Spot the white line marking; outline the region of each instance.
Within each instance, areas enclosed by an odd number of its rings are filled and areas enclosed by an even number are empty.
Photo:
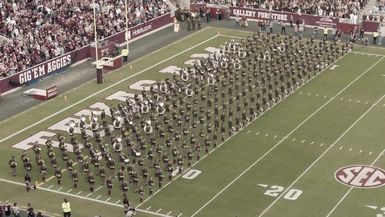
[[[302,95],[304,93],[302,91],[298,94]]]
[[[366,205],[367,208],[376,209],[377,209],[377,206],[374,206]]]
[[[350,148],[349,151],[350,153],[352,150],[352,148]]]
[[[351,53],[354,53],[364,55],[372,55],[379,56],[383,57],[385,55],[371,53],[363,52],[355,51],[351,51]]]
[[[62,187],[61,187],[57,189],[59,191],[64,188]]]
[[[339,150],[342,150],[343,148],[343,146],[341,146],[340,145]]]
[[[365,104],[368,104],[370,102],[366,101]]]
[[[52,185],[47,188],[50,189],[54,186]]]
[[[146,208],[146,210],[150,210],[151,206],[150,206]]]
[[[105,200],[107,203],[111,198],[110,197]]]
[[[181,213],[176,216],[179,217],[180,217],[184,214],[182,213]]]
[[[162,209],[159,209],[155,212],[159,213]]]
[[[274,138],[274,139],[278,137],[276,134],[273,138]]]
[[[321,147],[325,144],[323,143],[321,143],[320,146]]]
[[[313,141],[309,144],[312,145],[316,142]]]
[[[353,100],[351,99],[347,100],[350,102]]]
[[[208,39],[197,44],[178,53],[159,62],[150,66],[149,67],[138,72],[125,78],[102,89],[94,93],[93,93],[86,97],[73,104],[66,107],[48,116],[32,124],[31,124],[24,128],[0,140],[0,144],[7,140],[34,127],[51,118],[58,115],[67,110],[74,107],[87,100],[99,94],[104,92],[109,89],[126,81],[151,69],[168,61],[176,57],[193,49],[218,37],[218,35],[214,35],[216,36],[211,37]],[[127,66],[124,67],[128,67],[128,64]]]
[[[341,102],[344,98],[342,97],[340,98]]]
[[[83,191],[79,191],[76,195],[80,195],[82,192]]]
[[[336,209],[348,195],[355,187],[353,186],[349,188],[349,189],[344,195],[337,203],[333,208],[326,216],[327,217],[329,217]],[[380,158],[384,153],[385,152],[385,148],[377,157],[372,163],[370,166],[373,166]]]
[[[339,95],[343,92],[363,76],[371,69],[375,66],[381,61],[382,61],[384,57],[381,58],[381,59],[376,62],[370,67],[352,81],[335,95],[331,98],[325,103],[321,106],[309,116],[290,132],[270,149],[259,158],[239,175],[227,185],[219,192],[213,197],[194,213],[191,217],[193,217],[202,210],[229,187],[255,165],[264,158],[277,147],[288,137],[292,134],[310,119],[321,110],[337,97]],[[337,60],[337,61],[341,59],[342,57]],[[331,149],[329,147],[327,150]]]
[[[295,138],[293,138],[292,141],[293,142],[297,139]]]
[[[258,186],[266,188],[268,185],[264,184],[258,184]]]
[[[265,137],[269,136],[268,132],[266,135],[265,133]]]
[[[317,97],[320,95],[318,94],[314,95]]]
[[[259,132],[258,132],[254,135],[259,135],[261,133]]]
[[[85,196],[88,197],[94,193],[92,192],[88,194]]]
[[[312,93],[307,93],[307,96],[310,96],[311,94]]]
[[[372,155],[373,152],[371,152],[370,151],[369,156]]]
[[[95,202],[102,204],[109,205],[117,207],[123,208],[123,205],[117,204],[118,203],[121,201],[119,200],[115,203],[108,202],[101,200],[97,200],[92,198],[81,196],[60,191],[50,189],[42,187],[35,189],[35,191],[45,191],[58,194],[76,198],[90,201]],[[165,217],[173,217],[171,216],[170,216],[154,212],[144,210],[136,208],[137,211],[140,212],[156,216]],[[24,188],[25,186],[25,184],[20,182],[13,181],[0,178],[0,181],[16,185],[21,186]]]
[[[315,161],[290,184],[271,204],[259,215],[259,217],[263,216],[266,212],[270,210],[270,209],[281,197],[287,193],[287,191],[291,189],[310,169],[312,169],[313,166],[331,150],[332,146],[331,146],[325,150]],[[337,138],[332,145],[334,145],[338,143],[355,125],[371,111],[374,107],[375,106],[372,106],[366,111],[355,121]],[[379,102],[385,98],[385,95],[384,95],[379,99],[376,101]],[[381,60],[383,59],[382,57]]]
[[[96,199],[98,199],[102,196],[100,195],[95,198]]]
[[[304,143],[305,141],[306,140],[302,140],[301,143]]]
[[[357,99],[357,103],[360,103],[362,101],[358,100]]]
[[[327,98],[327,95],[324,95],[323,98]]]
[[[359,152],[360,153],[364,152],[363,151],[362,148]]]
[[[73,190],[71,189],[66,192],[69,193]]]
[[[246,134],[249,134],[251,131],[252,130],[248,130]]]
[[[166,214],[169,215],[173,212],[171,211],[170,211]]]
[[[101,189],[102,188],[104,187],[102,186],[98,187],[94,192],[95,192]]]

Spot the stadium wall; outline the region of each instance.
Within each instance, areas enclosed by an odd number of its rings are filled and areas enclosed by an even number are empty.
[[[56,74],[64,71],[74,64],[92,57],[91,52],[91,44],[70,52],[55,58],[49,60],[27,69],[5,78],[0,79],[0,94],[11,90],[21,85],[28,84],[39,81],[43,78],[48,76],[52,76]],[[173,22],[169,13],[162,16],[153,19],[145,23],[133,27],[129,29],[130,35],[131,36],[130,40],[134,40],[145,35],[153,33],[160,30],[165,26]],[[125,42],[125,31],[123,31],[107,38],[102,41],[107,40],[115,41],[119,43]],[[92,54],[95,55],[95,50]]]

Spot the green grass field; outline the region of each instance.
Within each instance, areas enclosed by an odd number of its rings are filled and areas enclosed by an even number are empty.
[[[359,188],[343,185],[335,179],[335,172],[340,168],[353,165],[368,165],[380,168],[385,168],[385,87],[385,50],[378,48],[356,47],[354,52],[349,53],[323,72],[290,95],[245,128],[195,163],[190,169],[202,171],[195,179],[187,179],[177,176],[170,182],[140,203],[138,198],[131,198],[138,210],[137,217],[164,216],[240,217],[256,216],[309,217],[327,216],[342,217],[385,216],[385,187]],[[110,73],[105,78],[105,83],[99,85],[92,81],[26,111],[0,123],[0,200],[17,201],[21,204],[32,203],[36,209],[45,210],[53,216],[61,213],[61,202],[65,196],[72,202],[73,216],[92,217],[96,215],[115,217],[123,216],[123,211],[117,191],[109,198],[104,187],[91,194],[85,185],[81,185],[77,191],[73,190],[68,178],[64,175],[63,186],[57,186],[55,179],[40,184],[39,189],[28,193],[24,190],[21,168],[17,177],[11,177],[8,162],[11,155],[21,156],[21,151],[11,147],[22,140],[91,105],[96,102],[110,103],[105,98],[118,91],[128,91],[127,86],[139,80],[160,80],[169,75],[158,72],[170,65],[182,67],[192,54],[207,53],[203,50],[208,47],[218,47],[227,41],[253,34],[249,32],[212,28],[206,28],[144,57],[118,70]],[[385,182],[385,177],[380,177],[375,180]]]

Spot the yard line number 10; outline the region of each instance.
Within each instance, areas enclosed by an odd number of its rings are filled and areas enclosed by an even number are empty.
[[[281,186],[273,185],[271,186],[270,186],[268,190],[265,191],[264,195],[270,196],[273,197],[278,197],[283,191],[284,193],[285,188]],[[298,189],[290,189],[284,194],[283,198],[288,200],[292,200],[292,201],[296,200],[302,195],[303,191]]]

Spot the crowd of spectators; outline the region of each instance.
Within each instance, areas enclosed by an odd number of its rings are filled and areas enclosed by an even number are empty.
[[[93,9],[93,0],[0,0],[0,7],[0,50],[0,76],[4,77],[65,53],[82,47],[88,44],[94,40]],[[124,30],[126,25],[125,4],[125,0],[95,0],[96,9],[97,33],[100,39]],[[161,0],[136,0],[134,1],[128,0],[128,24],[131,27],[144,22],[168,12],[168,6]]]

